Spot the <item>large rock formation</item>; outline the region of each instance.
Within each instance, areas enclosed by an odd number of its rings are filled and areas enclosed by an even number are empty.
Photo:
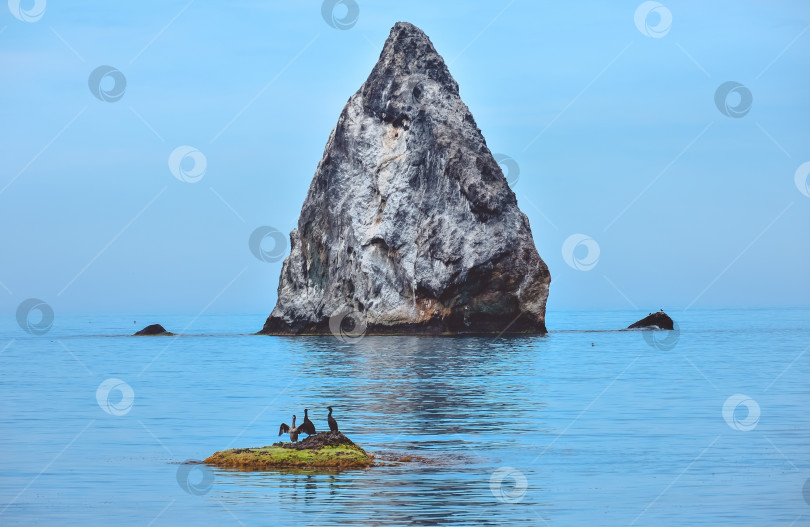
[[[427,36],[414,25],[400,22],[393,27],[378,61],[365,83],[349,100],[329,138],[305,200],[296,229],[290,233],[291,252],[282,265],[277,302],[261,333],[269,334],[319,334],[333,332],[347,314],[354,324],[371,333],[545,333],[545,308],[550,282],[550,272],[535,248],[529,223],[468,109],[459,96],[458,86]]]

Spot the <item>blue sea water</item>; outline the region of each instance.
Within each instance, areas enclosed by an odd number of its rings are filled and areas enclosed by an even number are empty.
[[[62,317],[45,336],[26,335],[13,320],[0,321],[0,525],[511,525],[810,525],[810,310],[803,309],[671,311],[680,328],[675,334],[616,331],[646,314],[630,311],[549,312],[547,322],[551,332],[545,337],[472,338],[366,337],[347,343],[333,337],[282,338],[250,335],[262,326],[264,315],[134,317]],[[229,471],[181,462],[204,459],[216,450],[272,444],[280,423],[308,408],[317,427],[326,428],[326,406],[333,406],[342,431],[371,452],[390,451],[423,458],[417,462],[335,473]],[[187,336],[134,338],[124,336],[154,321]]]

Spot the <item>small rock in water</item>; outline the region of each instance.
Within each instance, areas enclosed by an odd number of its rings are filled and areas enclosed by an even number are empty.
[[[174,334],[167,331],[162,325],[158,324],[152,324],[135,333],[133,336],[170,336]]]
[[[374,465],[374,457],[354,443],[339,431],[318,433],[296,443],[281,442],[268,446],[257,448],[242,448],[216,452],[204,462],[226,468],[239,468],[243,470],[266,470],[278,468],[291,467],[313,470],[320,469],[366,468]]]
[[[635,329],[644,328],[668,330],[674,330],[674,325],[673,321],[662,309],[661,311],[649,314],[648,316],[630,325],[627,329]]]

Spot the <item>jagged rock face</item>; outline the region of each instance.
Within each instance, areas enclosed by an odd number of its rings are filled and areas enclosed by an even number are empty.
[[[273,334],[330,333],[329,319],[347,313],[370,333],[545,333],[545,308],[551,274],[535,248],[527,217],[519,210],[515,196],[488,147],[445,64],[424,32],[409,23],[395,24],[378,61],[366,82],[349,100],[329,138],[301,212],[298,225],[290,234],[291,252],[282,265],[277,302],[261,333]]]

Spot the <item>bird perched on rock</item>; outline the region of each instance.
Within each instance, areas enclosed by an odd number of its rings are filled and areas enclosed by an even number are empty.
[[[279,437],[285,433],[289,433],[290,439],[293,442],[297,442],[298,438],[299,431],[296,425],[296,417],[297,416],[293,415],[292,420],[292,428],[285,423],[281,423],[279,431]]]
[[[308,414],[308,409],[305,409],[305,416],[302,424],[298,427],[298,431],[304,433],[308,435],[312,435],[316,434],[316,430],[314,425],[310,419],[309,421]]]
[[[332,407],[327,407],[329,411],[328,418],[328,422],[330,430],[331,431],[338,431],[338,425],[336,421],[332,416],[333,411]]]

